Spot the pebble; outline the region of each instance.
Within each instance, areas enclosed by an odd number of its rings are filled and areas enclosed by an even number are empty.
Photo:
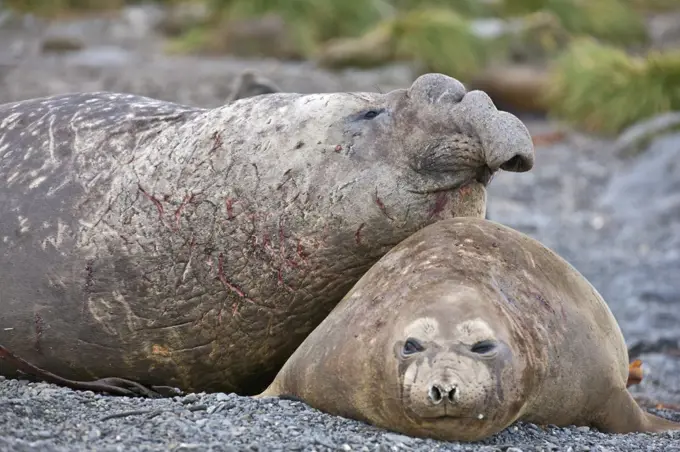
[[[192,393],[187,395],[182,398],[182,403],[185,404],[195,403],[198,399],[198,397],[196,394]]]
[[[218,450],[223,451],[258,450],[374,451],[395,452],[403,450],[415,451],[486,452],[511,452],[563,450],[573,446],[572,451],[664,450],[678,440],[670,435],[607,435],[580,427],[542,429],[533,424],[519,422],[494,436],[474,444],[438,441],[413,437],[379,429],[357,421],[324,414],[302,403],[286,406],[231,394],[189,394],[180,400],[214,408],[228,403],[232,408],[210,414],[206,411],[167,410],[176,402],[169,399],[150,399],[101,396],[96,404],[80,393],[51,385],[41,385],[37,389],[53,394],[49,399],[30,397],[37,388],[22,381],[6,380],[0,383],[0,425],[4,426],[0,439],[0,451],[9,450],[20,452],[39,449],[45,452],[84,452],[88,450],[116,451],[137,450]],[[147,420],[145,416],[128,416],[100,422],[101,412],[124,412],[137,410],[164,411],[159,415]],[[33,443],[31,450],[20,445]],[[675,413],[675,419],[680,420],[680,413]]]

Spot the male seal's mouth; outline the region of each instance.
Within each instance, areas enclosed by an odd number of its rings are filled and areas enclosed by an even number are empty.
[[[489,167],[485,165],[479,169],[474,180],[482,185],[486,188],[493,178],[496,173]]]
[[[410,192],[420,194],[427,194],[458,190],[476,184],[481,185],[485,190],[492,180],[496,172],[485,165],[473,171],[467,171],[466,174],[452,173],[450,181],[440,181],[424,187],[406,189]]]

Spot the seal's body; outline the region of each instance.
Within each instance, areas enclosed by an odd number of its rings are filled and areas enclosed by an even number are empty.
[[[320,325],[305,340],[285,364],[270,387],[258,397],[287,396],[298,398],[325,412],[350,417],[407,434],[449,440],[478,440],[498,432],[517,420],[563,426],[590,425],[607,432],[651,432],[680,429],[680,425],[642,411],[626,388],[629,373],[627,349],[621,331],[606,303],[585,278],[560,257],[530,237],[497,223],[477,218],[453,218],[430,225],[401,242],[368,271]]]
[[[193,108],[132,95],[107,93],[70,94],[0,105],[0,345],[26,361],[70,380],[118,377],[148,385],[170,385],[186,390],[222,390],[247,394],[260,392],[301,341],[326,315],[369,267],[396,243],[434,220],[460,215],[484,216],[487,181],[495,170],[526,171],[533,165],[533,147],[527,130],[516,117],[496,110],[484,92],[466,92],[458,81],[438,74],[423,75],[409,88],[386,93],[272,94],[238,100],[216,109]],[[15,376],[14,370],[0,359],[0,374]]]

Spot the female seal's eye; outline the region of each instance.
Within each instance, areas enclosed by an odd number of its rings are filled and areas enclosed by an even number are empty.
[[[379,114],[379,112],[375,110],[370,110],[364,114],[364,119],[372,119],[378,116]]]
[[[471,351],[478,354],[485,354],[490,352],[494,349],[496,345],[493,341],[489,340],[485,340],[476,343],[472,346]]]
[[[404,344],[403,349],[403,354],[405,355],[409,355],[420,352],[424,350],[424,348],[417,340],[410,338],[409,337]]]

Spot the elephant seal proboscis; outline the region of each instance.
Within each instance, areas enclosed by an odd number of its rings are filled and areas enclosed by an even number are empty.
[[[444,440],[475,441],[495,434],[518,420],[540,424],[589,425],[606,432],[651,432],[680,429],[680,425],[642,410],[626,389],[629,373],[627,349],[620,328],[603,298],[577,270],[548,248],[524,234],[494,222],[478,218],[453,218],[435,223],[408,237],[379,260],[295,351],[267,390],[256,398],[276,396],[298,399],[324,412],[352,418],[401,433]]]
[[[101,387],[114,393],[132,394],[137,385],[175,387],[187,391],[221,391],[252,395],[266,388],[290,354],[369,268],[394,245],[429,223],[453,216],[484,216],[487,183],[497,170],[526,171],[533,166],[534,150],[528,130],[516,116],[498,111],[484,92],[465,90],[459,81],[440,74],[425,74],[407,88],[384,93],[276,93],[240,99],[215,109],[193,108],[129,94],[99,93],[67,94],[0,105],[0,346],[8,353],[64,379],[90,382],[110,377]],[[0,375],[17,376],[13,367],[0,359]]]

